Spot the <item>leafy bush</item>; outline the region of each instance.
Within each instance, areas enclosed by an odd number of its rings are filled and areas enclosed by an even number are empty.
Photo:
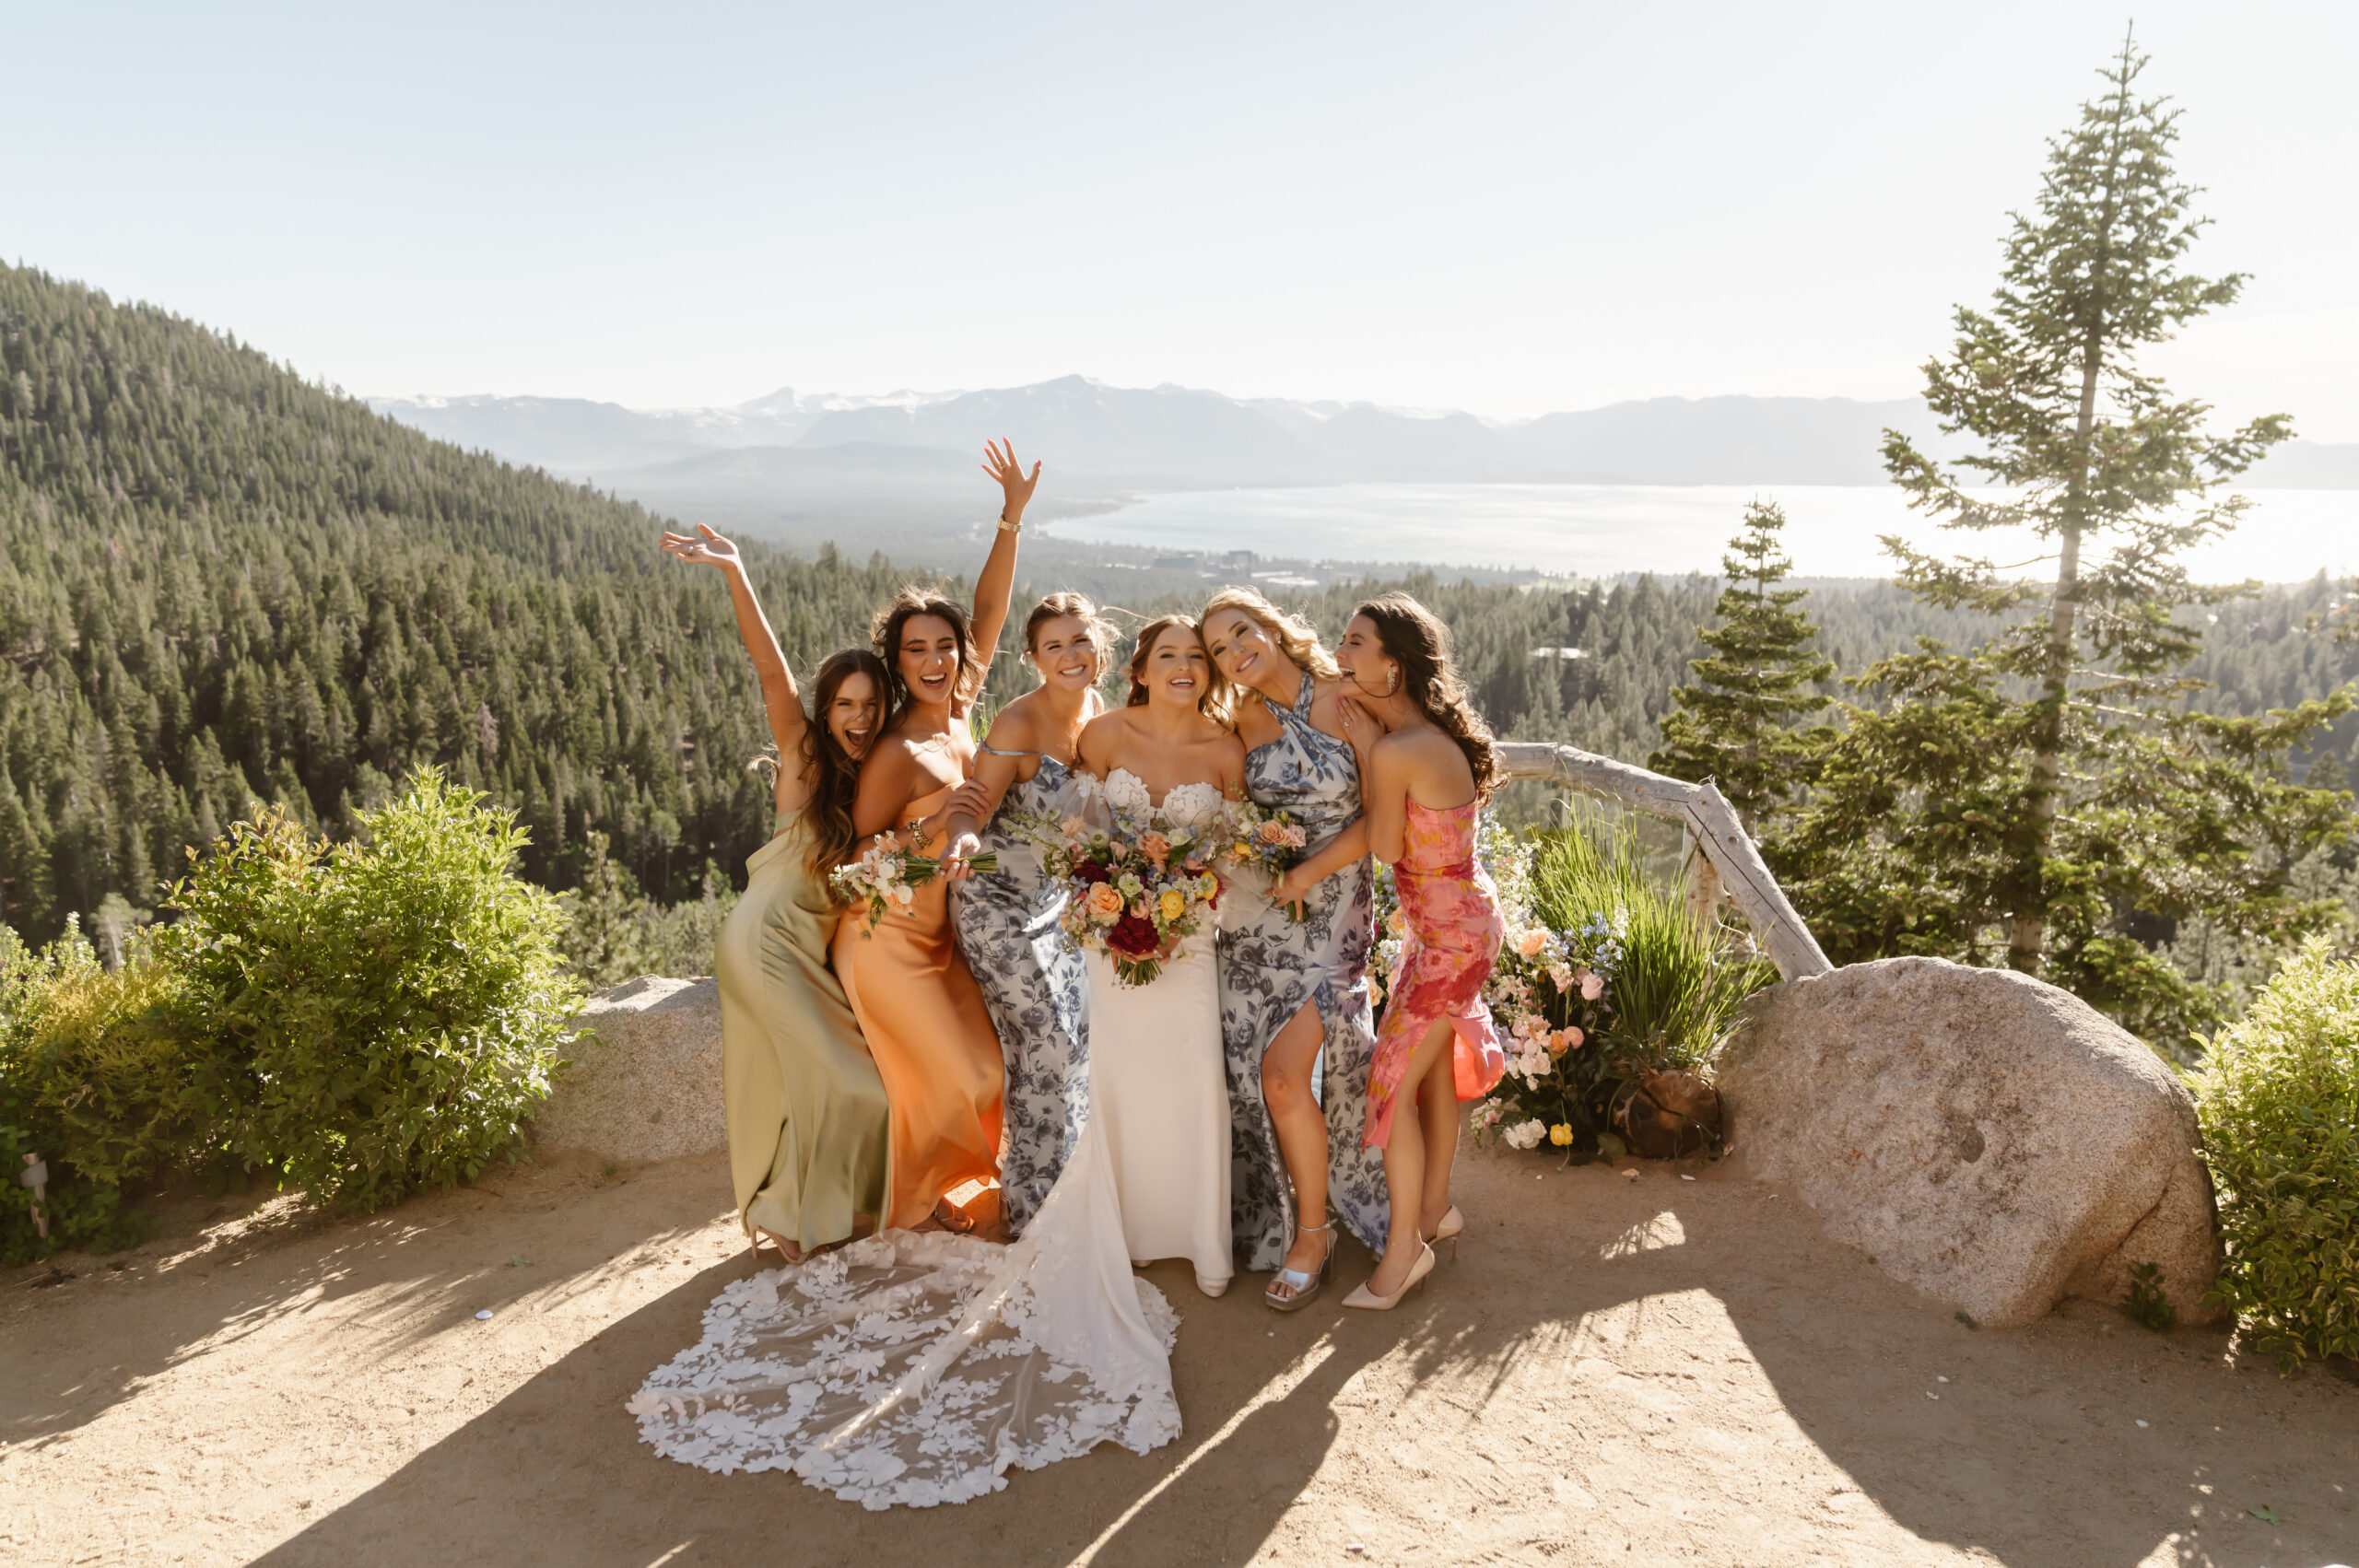
[[[2290,1366],[2310,1352],[2359,1357],[2359,964],[2333,960],[2323,939],[2315,939],[2262,989],[2246,1017],[2216,1036],[2204,1069],[2191,1076],[2227,1245],[2226,1265],[2213,1293]]]
[[[71,1246],[106,1251],[134,1244],[147,1234],[147,1221],[123,1203],[122,1183],[174,1159],[194,1134],[194,1124],[180,1047],[170,1036],[163,1005],[169,1000],[170,975],[139,942],[131,946],[123,972],[110,975],[71,919],[64,936],[38,953],[27,949],[11,930],[0,926],[0,1265],[17,1266]],[[38,1156],[49,1172],[45,1196],[39,1200],[48,1235],[34,1222],[35,1194],[20,1181],[29,1156]]]
[[[546,1096],[566,1021],[578,1008],[581,989],[562,972],[556,943],[564,920],[553,896],[508,874],[525,836],[508,813],[429,770],[416,776],[400,800],[359,816],[363,840],[332,847],[274,808],[241,825],[172,894],[182,918],[160,940],[184,983],[182,1008],[196,1041],[197,1084],[229,1151],[278,1181],[339,1205],[375,1209],[420,1186],[467,1180],[516,1140],[522,1120]]]

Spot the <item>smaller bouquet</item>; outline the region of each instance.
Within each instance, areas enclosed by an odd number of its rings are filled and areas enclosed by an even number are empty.
[[[1184,830],[1160,824],[1140,825],[1117,814],[1110,827],[1093,827],[1077,815],[1051,824],[1035,819],[1028,826],[1043,848],[1044,871],[1069,883],[1070,894],[1060,923],[1066,937],[1080,947],[1107,954],[1121,985],[1140,988],[1159,977],[1163,962],[1201,929],[1206,912],[1216,908],[1222,883],[1207,863],[1212,847]]]
[[[1231,832],[1218,852],[1221,858],[1240,868],[1255,868],[1272,884],[1303,860],[1308,833],[1285,810],[1261,807],[1249,801],[1232,803],[1227,812]],[[1286,906],[1290,918],[1298,921],[1304,917],[1299,904]]]
[[[886,834],[858,859],[829,872],[829,884],[836,896],[845,904],[864,903],[868,913],[861,932],[865,941],[891,909],[911,905],[916,890],[940,874],[940,861],[922,854],[923,836],[913,833],[914,846],[903,846],[897,835]],[[997,870],[997,854],[987,852],[969,858],[967,863],[976,872],[988,873]]]

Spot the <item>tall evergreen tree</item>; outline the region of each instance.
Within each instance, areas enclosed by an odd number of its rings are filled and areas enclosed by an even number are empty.
[[[1775,502],[1756,499],[1746,507],[1743,530],[1732,539],[1722,564],[1727,581],[1715,607],[1721,625],[1698,628],[1697,636],[1710,652],[1689,664],[1697,680],[1672,692],[1677,709],[1661,721],[1663,745],[1648,759],[1650,768],[1691,781],[1711,778],[1750,827],[1790,803],[1813,771],[1813,759],[1835,736],[1831,727],[1796,728],[1799,721],[1825,708],[1828,700],[1815,688],[1834,673],[1836,664],[1816,650],[1818,629],[1797,606],[1808,591],[1777,588],[1792,571],[1778,540],[1786,517]]]
[[[2214,1006],[2130,933],[2199,911],[2242,937],[2287,939],[2328,918],[2327,907],[2287,890],[2290,866],[2347,827],[2330,798],[2287,783],[2283,756],[2351,708],[2348,691],[2259,719],[2229,720],[2188,710],[2201,634],[2188,609],[2256,591],[2190,583],[2179,554],[2233,527],[2246,501],[2213,493],[2291,431],[2285,415],[2262,416],[2224,436],[2206,432],[2204,403],[2176,399],[2139,357],[2189,321],[2236,299],[2244,277],[2184,275],[2177,263],[2204,226],[2170,161],[2178,112],[2134,91],[2146,60],[2127,41],[2074,129],[2053,142],[2035,211],[2015,215],[1992,310],[1958,310],[1953,355],[1927,365],[1927,396],[1947,433],[1974,437],[1981,450],[1950,469],[1887,431],[1885,463],[1914,506],[1955,529],[2025,529],[2050,549],[2053,580],[2020,578],[1987,558],[1937,558],[1888,538],[1905,585],[1928,603],[2002,618],[1999,632],[1963,655],[1931,643],[1873,665],[1855,683],[1883,705],[1849,708],[1844,739],[1826,756],[1818,797],[1773,856],[1800,883],[1801,902],[1837,959],[1927,951],[2048,975],[2153,1038],[2185,1038]]]

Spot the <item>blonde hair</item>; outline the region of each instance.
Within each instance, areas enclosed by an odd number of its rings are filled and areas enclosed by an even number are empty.
[[[1292,662],[1319,680],[1332,681],[1340,678],[1340,669],[1333,656],[1321,645],[1315,629],[1307,619],[1284,612],[1250,587],[1230,587],[1220,590],[1206,603],[1198,620],[1207,624],[1213,615],[1223,611],[1234,611],[1249,616],[1276,641]]]

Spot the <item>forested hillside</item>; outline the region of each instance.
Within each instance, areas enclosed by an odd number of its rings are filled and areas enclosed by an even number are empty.
[[[581,877],[590,833],[609,835],[616,861],[660,901],[696,896],[709,861],[735,880],[769,825],[766,794],[744,765],[765,743],[758,701],[718,582],[659,557],[656,521],[637,506],[433,440],[200,325],[28,270],[0,267],[0,919],[39,941],[113,895],[152,909],[159,883],[259,797],[339,834],[409,768],[431,762],[516,807],[532,836],[525,874],[558,889]],[[1410,583],[1453,622],[1479,702],[1501,731],[1644,759],[1709,616],[1718,583],[1693,577],[1566,591]],[[2354,675],[2354,650],[2304,628],[2336,596],[2324,585],[2222,609],[2194,673],[2218,683],[2223,710],[2246,713],[2317,695]],[[857,565],[828,550],[810,562],[749,547],[757,584],[798,668],[863,634],[869,612],[901,574],[879,558]],[[1921,635],[1973,642],[1982,624],[1880,586],[1812,596],[1827,650],[1848,671]],[[1332,637],[1366,588],[1332,590],[1299,602]],[[1002,701],[1029,681],[1004,653],[992,681]],[[1122,574],[1083,571],[1075,580],[1099,591]],[[1167,607],[1159,595],[1121,602],[1141,614]]]

